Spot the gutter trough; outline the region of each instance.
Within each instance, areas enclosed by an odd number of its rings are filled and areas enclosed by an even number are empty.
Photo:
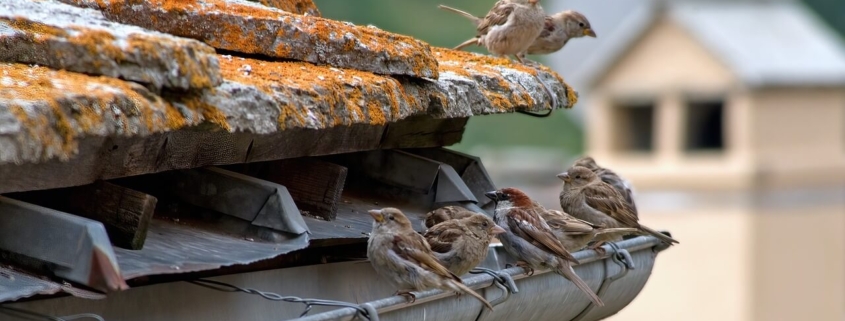
[[[477,301],[468,296],[456,297],[453,293],[436,290],[417,292],[415,302],[409,304],[402,296],[393,296],[363,303],[364,309],[377,311],[378,315],[369,320],[457,320],[476,321],[513,320],[567,320],[580,321],[599,320],[615,314],[626,306],[639,294],[651,274],[657,254],[666,248],[659,240],[651,236],[639,236],[616,243],[617,249],[605,244],[608,255],[601,258],[595,251],[583,250],[573,254],[581,263],[575,267],[576,273],[587,282],[605,303],[605,307],[597,307],[569,281],[547,270],[536,270],[533,275],[525,275],[523,269],[518,267],[506,267],[506,262],[516,262],[506,254],[500,245],[491,245],[490,254],[482,266],[495,271],[504,279],[511,279],[516,286],[515,293],[502,283],[497,282],[493,276],[486,274],[473,275],[463,278],[465,284],[479,292],[494,305],[494,311],[487,310]],[[342,308],[291,320],[302,321],[346,320],[367,319],[351,308]]]

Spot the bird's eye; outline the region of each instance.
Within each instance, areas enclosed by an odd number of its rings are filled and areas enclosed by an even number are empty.
[[[580,21],[579,26],[583,28],[584,26],[585,28],[585,25],[582,21],[581,23]]]
[[[388,219],[390,220],[394,220],[394,217],[393,216],[389,216]]]
[[[579,179],[582,177],[580,175],[575,175],[577,176],[574,178]]]
[[[488,223],[486,222],[484,222],[483,225],[483,227],[488,227]]]

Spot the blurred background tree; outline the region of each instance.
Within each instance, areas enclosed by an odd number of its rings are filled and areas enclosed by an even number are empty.
[[[348,0],[314,0],[324,17],[339,20],[352,22],[359,25],[373,25],[383,30],[412,36],[439,47],[452,47],[474,36],[475,30],[471,23],[457,15],[446,12],[436,8],[439,3],[459,8],[478,15],[485,15],[495,1],[445,0],[441,2],[431,1]],[[457,150],[466,151],[478,147],[503,148],[518,146],[527,146],[554,149],[565,155],[580,154],[583,150],[583,135],[579,124],[571,119],[566,111],[557,111],[548,118],[536,118],[520,114],[496,115],[471,118],[461,143],[451,147]],[[486,53],[482,48],[474,47],[467,50]],[[530,57],[541,62],[543,57]]]

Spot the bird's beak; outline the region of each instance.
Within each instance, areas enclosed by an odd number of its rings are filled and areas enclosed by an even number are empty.
[[[593,29],[589,28],[588,28],[583,31],[583,35],[591,37],[596,38],[597,36]]]
[[[485,196],[494,201],[498,201],[498,197],[496,192],[495,191],[485,192]]]
[[[539,1],[540,0],[528,0],[528,3],[532,5],[536,5]]]
[[[559,174],[558,173],[557,177],[562,180],[564,181],[568,181],[570,180],[570,176],[569,176],[568,172],[563,172]]]
[[[497,225],[494,225],[493,229],[492,230],[492,235],[495,235],[503,233],[507,232],[504,229]]]
[[[384,221],[384,216],[381,210],[371,210],[367,212],[373,217],[373,218],[376,222],[380,223]]]

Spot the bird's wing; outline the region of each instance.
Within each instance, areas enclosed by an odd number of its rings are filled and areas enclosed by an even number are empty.
[[[505,24],[514,10],[515,4],[504,2],[506,1],[499,1],[494,6],[481,21],[477,27],[477,35],[479,36],[486,35],[491,27]]]
[[[603,182],[595,184],[591,184],[583,188],[582,192],[584,194],[587,205],[610,216],[625,225],[631,227],[639,227],[637,215],[631,210],[629,205],[617,191],[610,185]]]
[[[414,232],[411,232],[406,235],[395,235],[393,251],[402,258],[413,262],[417,262],[420,266],[433,272],[434,273],[446,278],[450,278],[460,283],[463,281],[438,262],[429,248],[425,240],[422,236]]]
[[[551,231],[542,224],[541,219],[538,215],[531,215],[531,212],[519,208],[515,208],[510,210],[507,216],[509,228],[513,233],[538,247],[565,259],[574,262],[578,262],[563,246]]]
[[[550,36],[555,30],[556,26],[553,20],[550,16],[546,16],[545,18],[543,30],[542,31],[538,38],[546,38]]]
[[[431,247],[432,251],[440,253],[445,253],[451,251],[452,247],[452,244],[459,240],[464,234],[463,230],[454,226],[449,226],[445,224],[439,224],[426,231],[424,237]]]

